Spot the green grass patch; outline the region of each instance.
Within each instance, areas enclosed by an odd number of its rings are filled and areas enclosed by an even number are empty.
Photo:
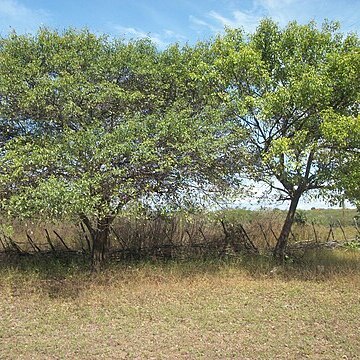
[[[307,223],[313,223],[317,225],[329,226],[331,224],[337,227],[340,221],[342,226],[354,226],[354,218],[359,215],[357,209],[314,209],[308,210],[298,210],[298,214],[302,216]],[[246,209],[229,209],[217,212],[215,214],[226,219],[231,222],[242,221],[242,222],[255,221],[261,221],[265,219],[269,219],[281,221],[285,219],[287,211],[286,210],[272,209],[252,210]]]

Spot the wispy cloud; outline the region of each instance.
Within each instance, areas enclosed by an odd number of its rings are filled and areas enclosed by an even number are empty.
[[[343,25],[344,30],[357,30],[359,27],[358,13],[353,9],[360,5],[360,0],[353,0],[353,8],[349,3],[345,2],[341,4],[336,2],[329,2],[325,0],[252,0],[246,9],[237,1],[229,2],[229,6],[225,7],[221,10],[209,10],[201,16],[189,16],[190,25],[196,30],[201,31],[209,30],[213,33],[218,33],[223,31],[224,27],[242,28],[247,32],[253,32],[262,18],[267,17],[271,18],[282,26],[286,25],[290,21],[296,20],[301,23],[306,23],[312,20],[316,20],[320,23],[326,18],[332,20],[339,20]],[[342,14],[342,18],[339,18],[339,14]]]
[[[186,39],[185,37],[180,34],[176,33],[173,31],[168,29],[164,29],[161,33],[147,32],[141,29],[136,28],[132,27],[127,27],[119,25],[112,25],[111,27],[120,35],[127,39],[144,39],[146,38],[150,40],[160,48],[165,48],[171,43],[178,41],[182,41]]]
[[[359,16],[358,16],[360,4],[360,0],[342,1],[312,0],[253,0],[254,11],[271,18],[283,26],[289,22],[295,20],[301,23],[306,23],[312,20],[314,20],[320,23],[327,19],[340,21],[343,27],[344,31],[353,30],[358,30],[359,26]]]
[[[163,31],[163,35],[164,39],[171,40],[169,39],[174,39],[180,41],[186,40],[187,38],[183,35],[174,31],[168,29],[164,29]]]
[[[209,29],[209,30],[213,32],[217,32],[220,30],[221,30],[218,25],[219,24],[215,24],[210,20],[211,21],[206,21],[195,16],[191,15],[189,17],[189,21],[192,27],[196,29],[203,28]]]
[[[307,18],[311,12],[312,4],[308,4],[309,0],[298,1],[300,0],[255,0],[253,3],[254,7],[254,11],[256,11],[264,16],[269,17],[280,23],[282,25],[284,25],[290,21],[301,18],[305,13]]]
[[[222,27],[230,27],[234,28],[238,27],[242,27],[245,31],[249,32],[254,31],[258,23],[261,18],[262,17],[248,12],[244,12],[239,10],[232,11],[232,17],[229,18],[222,15],[215,11],[210,11],[208,16],[216,21],[222,25]]]
[[[0,0],[0,32],[7,32],[12,29],[16,29],[16,31],[21,32],[29,32],[33,31],[40,26],[46,21],[50,19],[50,14],[46,11],[42,9],[33,9],[26,6],[20,2],[15,0]]]
[[[230,16],[224,16],[219,11],[212,10],[207,13],[201,18],[191,15],[189,17],[189,21],[192,27],[200,32],[203,29],[209,30],[213,33],[218,33],[224,30],[224,27],[228,27],[235,28],[242,27],[245,31],[249,32],[254,31],[261,17],[255,14],[238,10],[232,11]]]
[[[280,9],[286,6],[293,4],[297,2],[297,0],[257,0],[255,1],[264,7],[264,8],[271,9]]]

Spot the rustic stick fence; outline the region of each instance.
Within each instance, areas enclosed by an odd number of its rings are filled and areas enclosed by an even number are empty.
[[[178,256],[209,255],[216,255],[221,256],[240,253],[257,254],[271,250],[276,242],[279,231],[272,223],[265,224],[260,222],[232,223],[221,219],[215,223],[207,224],[203,222],[184,224],[178,221],[160,221],[132,224],[133,228],[125,225],[110,228],[111,238],[111,253],[124,257],[132,257],[136,258],[148,256],[170,258]],[[72,253],[91,254],[91,243],[90,238],[83,224],[79,224],[78,229],[79,240],[75,245],[73,239],[65,239],[59,230],[43,228],[42,242],[37,241],[30,232],[25,231],[25,241],[16,240],[4,233],[0,233],[0,252],[22,255],[28,254],[61,253]],[[325,236],[321,236],[314,221],[310,224],[313,236],[307,239],[300,238],[292,231],[290,245],[294,247],[307,246],[341,246],[345,243],[356,241],[360,241],[360,231],[358,223],[354,220],[355,237],[350,237],[341,222],[330,224]],[[341,237],[336,238],[334,230],[335,226],[341,231]]]

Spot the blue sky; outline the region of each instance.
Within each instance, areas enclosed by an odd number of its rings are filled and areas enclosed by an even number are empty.
[[[0,0],[0,32],[3,36],[11,29],[15,29],[19,33],[36,31],[39,26],[46,26],[60,30],[68,27],[87,28],[97,33],[105,33],[115,36],[135,38],[149,36],[161,49],[174,42],[188,42],[192,43],[199,39],[205,39],[223,30],[224,26],[237,27],[242,27],[249,32],[254,30],[260,18],[267,16],[272,18],[283,25],[292,20],[304,23],[314,20],[320,23],[326,18],[332,20],[340,20],[344,32],[354,31],[359,32],[360,26],[360,0],[327,1],[323,0],[186,0],[179,1],[163,0],[122,0],[118,1],[110,0],[56,0],[52,1],[38,0]]]

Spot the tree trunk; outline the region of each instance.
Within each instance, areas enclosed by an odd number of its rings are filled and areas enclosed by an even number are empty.
[[[295,215],[299,200],[301,196],[302,192],[295,192],[294,196],[291,200],[288,212],[276,245],[273,254],[274,258],[283,261],[284,259],[286,249],[289,237],[294,220]]]
[[[110,226],[112,221],[112,217],[106,217],[97,220],[95,226],[92,225],[90,220],[87,217],[83,216],[82,219],[90,234],[92,242],[91,256],[91,260],[92,270],[96,272],[100,271],[106,257],[107,253],[109,249],[109,238]]]
[[[97,227],[95,230],[93,238],[92,255],[92,269],[97,272],[100,271],[106,257],[107,253],[109,249],[109,234],[111,221],[107,216],[103,219],[99,219],[97,222]]]

